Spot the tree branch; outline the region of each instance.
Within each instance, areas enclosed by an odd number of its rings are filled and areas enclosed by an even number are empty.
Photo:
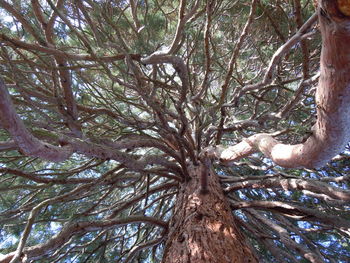
[[[318,168],[323,166],[332,158],[344,149],[350,138],[350,120],[348,117],[350,113],[350,58],[348,54],[350,53],[350,34],[348,29],[350,25],[350,17],[345,17],[336,10],[336,3],[331,4],[326,1],[322,1],[328,3],[323,6],[328,9],[319,8],[320,25],[322,37],[323,45],[321,57],[321,69],[320,80],[316,92],[317,120],[314,126],[312,135],[302,144],[291,145],[281,143],[268,134],[261,133],[251,136],[235,146],[231,146],[226,149],[223,147],[209,148],[203,153],[218,159],[227,164],[231,164],[235,161],[248,156],[259,151],[272,160],[276,164],[286,168]],[[272,78],[272,69],[275,61],[280,57],[283,52],[277,52],[270,64],[269,69],[265,76],[263,83]],[[314,16],[299,30],[299,36],[295,35],[293,38],[300,40],[301,32],[304,32],[307,24],[313,24]],[[250,86],[243,89],[245,91],[254,89],[258,86]],[[324,15],[326,11],[328,15]]]
[[[19,117],[16,112],[8,91],[5,84],[0,77],[0,121],[2,125],[10,134],[23,154],[34,157],[38,157],[47,160],[55,162],[63,161],[69,158],[73,152],[72,147],[68,146],[58,147],[41,141],[34,137],[26,128],[22,121]]]
[[[23,252],[23,256],[28,261],[37,259],[49,254],[56,249],[61,246],[74,235],[80,234],[84,234],[88,232],[95,231],[99,231],[105,229],[116,227],[121,227],[128,224],[137,223],[147,223],[155,225],[167,230],[167,223],[163,221],[153,217],[139,216],[128,216],[130,217],[119,219],[121,218],[96,221],[86,221],[66,224],[61,231],[45,243],[25,248],[24,248]],[[8,263],[14,256],[14,252],[11,252],[0,259],[0,263]]]
[[[285,178],[281,177],[275,178],[269,178],[261,179],[257,176],[256,180],[243,180],[245,181],[235,183],[225,188],[224,191],[227,192],[234,191],[240,189],[255,188],[253,189],[264,188],[280,188],[286,190],[307,190],[312,192],[326,195],[330,199],[335,199],[345,201],[347,202],[350,201],[350,190],[344,190],[340,188],[334,187],[326,183],[310,179],[302,178]]]
[[[297,32],[292,38],[291,38],[275,52],[272,58],[269,63],[268,67],[261,82],[254,84],[248,85],[239,90],[235,91],[234,97],[231,103],[225,105],[223,106],[228,106],[235,105],[239,98],[248,91],[252,91],[260,88],[272,82],[275,72],[277,66],[280,61],[291,49],[294,45],[308,36],[307,31],[316,23],[318,15],[316,13],[311,16]]]
[[[309,208],[289,203],[277,201],[242,201],[240,202],[232,202],[231,206],[233,209],[252,208],[274,211],[289,216],[307,220],[312,221],[320,221],[328,225],[340,228],[350,228],[350,222],[343,218],[336,215],[331,215],[312,208]]]

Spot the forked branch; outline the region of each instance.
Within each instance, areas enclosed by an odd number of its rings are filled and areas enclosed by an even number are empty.
[[[316,93],[317,120],[312,130],[312,135],[303,143],[294,145],[284,144],[275,139],[269,134],[262,133],[254,135],[233,146],[227,148],[220,146],[207,148],[204,152],[207,156],[219,159],[224,163],[229,164],[242,158],[257,152],[261,152],[272,160],[276,164],[288,168],[298,168],[302,167],[311,168],[315,168],[322,167],[333,157],[343,150],[348,142],[350,137],[350,55],[350,30],[350,17],[341,12],[338,4],[341,1],[320,1],[318,12],[321,35],[322,35],[321,70],[319,82]],[[347,4],[350,9],[350,4],[348,0]]]

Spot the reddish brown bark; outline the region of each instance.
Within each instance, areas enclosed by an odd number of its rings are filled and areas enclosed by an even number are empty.
[[[178,195],[174,211],[174,215],[171,221],[163,259],[162,263],[201,263],[205,262],[216,263],[249,263],[258,262],[251,249],[247,243],[244,236],[237,227],[228,204],[223,193],[216,174],[209,170],[208,183],[208,190],[207,194],[201,194],[201,184],[200,179],[203,169],[208,169],[203,166],[194,166],[189,168],[190,180],[182,185]]]

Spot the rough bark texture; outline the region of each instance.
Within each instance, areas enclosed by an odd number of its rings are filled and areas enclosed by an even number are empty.
[[[215,157],[227,164],[250,155],[255,152],[259,151],[268,157],[277,164],[283,167],[290,168],[318,168],[323,166],[332,158],[344,149],[350,138],[350,43],[350,11],[350,1],[323,0],[319,2],[318,8],[320,29],[322,37],[321,68],[320,78],[316,93],[317,121],[313,128],[311,136],[302,144],[291,145],[281,143],[268,134],[257,134],[250,137],[238,144],[226,149],[221,147],[211,148],[207,148],[206,155],[210,157]]]
[[[201,190],[201,175],[207,166],[191,166],[189,169],[190,180],[183,184],[179,192],[172,220],[170,224],[170,228],[162,263],[201,263],[205,262],[216,263],[248,263],[258,262],[251,250],[244,237],[236,225],[219,183],[217,175],[211,171],[208,171],[208,192],[204,195]]]

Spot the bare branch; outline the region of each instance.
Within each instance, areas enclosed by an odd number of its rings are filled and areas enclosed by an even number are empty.
[[[257,176],[256,180],[246,180],[238,183],[238,182],[225,188],[224,191],[227,192],[234,191],[239,189],[254,188],[280,188],[286,190],[307,190],[316,193],[323,194],[328,197],[329,200],[334,199],[341,200],[346,202],[350,201],[350,191],[341,189],[322,182],[310,179],[302,178],[285,178],[281,177],[277,178],[267,178],[261,179]]]
[[[80,234],[84,234],[88,232],[95,231],[99,231],[110,228],[121,227],[128,224],[143,223],[147,223],[155,225],[167,230],[167,223],[163,221],[156,218],[143,216],[131,216],[121,219],[112,219],[96,221],[91,221],[71,223],[67,223],[60,232],[45,243],[25,248],[24,247],[23,253],[26,260],[35,260],[36,258],[48,255],[62,245],[74,235]],[[3,257],[0,261],[0,263],[6,263],[15,256],[13,252]]]
[[[52,161],[57,162],[63,161],[69,158],[72,153],[72,147],[68,146],[59,147],[45,143],[41,141],[36,138],[27,130],[22,121],[19,117],[16,112],[8,91],[5,84],[1,78],[0,80],[0,110],[2,113],[0,116],[0,120],[2,125],[10,134],[14,140],[17,144],[20,150],[26,155],[40,158]]]
[[[243,201],[239,202],[235,202],[230,206],[234,209],[253,208],[274,211],[282,214],[296,218],[302,219],[306,219],[310,221],[320,221],[326,224],[331,225],[335,227],[342,228],[346,228],[346,229],[350,228],[350,222],[347,220],[340,217],[336,215],[331,215],[313,208],[308,208],[297,205],[291,203],[287,203],[278,201]]]
[[[276,68],[281,59],[287,54],[295,44],[302,40],[306,37],[309,37],[308,30],[316,23],[318,15],[315,13],[310,17],[292,38],[291,38],[275,52],[271,60],[265,73],[262,81],[258,83],[246,86],[241,89],[236,91],[235,93],[233,102],[235,102],[244,94],[249,91],[252,91],[260,88],[272,82]],[[228,106],[233,104],[228,104]]]

